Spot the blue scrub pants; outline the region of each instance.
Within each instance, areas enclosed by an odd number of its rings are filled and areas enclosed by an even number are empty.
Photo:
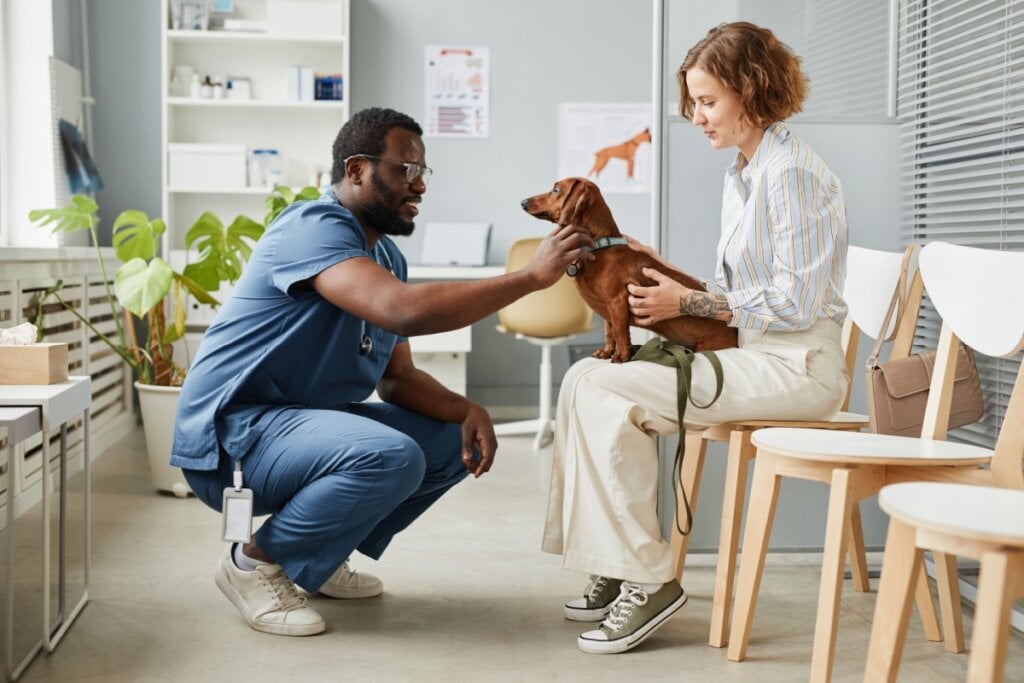
[[[396,533],[408,526],[447,490],[469,474],[461,462],[461,430],[458,424],[445,423],[388,403],[353,403],[349,412],[292,407],[271,409],[258,417],[251,426],[262,435],[241,459],[245,485],[254,491],[254,515],[271,515],[254,535],[254,543],[279,564],[294,582],[309,592],[318,590],[355,549],[377,560]],[[234,462],[223,454],[218,471],[184,470],[185,477],[199,499],[220,512],[224,488],[231,485]]]

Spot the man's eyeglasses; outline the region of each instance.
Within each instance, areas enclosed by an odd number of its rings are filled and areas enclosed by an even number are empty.
[[[410,162],[399,162],[386,159],[377,156],[365,154],[355,154],[347,158],[363,158],[367,159],[404,167],[405,171],[405,179],[409,184],[413,184],[420,178],[426,186],[433,173],[431,168]]]

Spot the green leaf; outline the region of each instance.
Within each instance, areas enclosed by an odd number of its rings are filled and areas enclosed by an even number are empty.
[[[286,207],[298,201],[306,201],[319,198],[320,192],[315,186],[305,186],[296,193],[288,186],[276,186],[264,202],[266,212],[263,224],[268,227]]]
[[[62,208],[44,209],[37,209],[29,212],[29,221],[38,222],[40,227],[45,227],[53,223],[51,233],[69,233],[91,228],[95,226],[97,220],[95,214],[98,209],[96,202],[90,197],[83,195],[74,195],[69,204]]]
[[[174,273],[168,264],[157,256],[148,263],[141,258],[132,258],[119,268],[114,277],[114,292],[121,305],[141,319],[154,307],[162,302],[169,292]]]
[[[159,236],[165,232],[166,226],[163,220],[159,218],[155,218],[151,221],[145,212],[138,210],[126,210],[121,213],[115,221],[112,231],[112,244],[119,259],[125,263],[136,257],[148,262],[156,256],[159,242]]]
[[[233,283],[240,277],[242,269],[252,252],[251,242],[257,241],[264,233],[264,226],[245,216],[237,216],[227,228],[213,212],[204,212],[188,231],[185,240],[186,248],[195,246],[199,254],[199,260],[185,267],[185,275],[195,280],[206,290],[216,291],[224,280]]]
[[[175,273],[173,276],[176,282],[180,284],[186,291],[200,303],[215,306],[219,306],[220,302],[207,291],[203,286],[186,275]]]

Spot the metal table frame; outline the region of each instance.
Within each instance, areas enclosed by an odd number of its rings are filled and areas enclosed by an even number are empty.
[[[43,554],[43,622],[42,645],[47,652],[53,651],[88,601],[91,563],[91,472],[89,451],[91,390],[89,377],[71,377],[64,382],[48,385],[0,385],[0,406],[35,407],[41,411],[41,430],[43,435],[41,447],[41,500],[44,523],[42,536]],[[67,423],[79,414],[83,415],[83,467],[84,487],[83,494],[84,516],[84,588],[82,597],[70,612],[66,612],[67,507]],[[58,574],[58,612],[55,623],[51,624],[50,613],[50,539],[51,480],[49,431],[60,425],[60,472],[58,502],[60,512]],[[16,467],[10,467],[9,493],[17,481],[15,477]],[[14,512],[12,504],[8,509],[8,515],[13,516]],[[9,499],[13,505],[13,492]]]

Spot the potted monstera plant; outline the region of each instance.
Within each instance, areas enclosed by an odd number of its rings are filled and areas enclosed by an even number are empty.
[[[195,248],[199,257],[178,273],[159,254],[160,237],[167,230],[164,221],[137,210],[125,210],[116,218],[112,230],[112,247],[120,264],[114,272],[112,290],[102,250],[96,246],[96,254],[116,332],[112,335],[105,334],[62,297],[63,282],[59,281],[37,298],[37,316],[41,316],[44,304],[53,298],[76,317],[132,368],[136,379],[153,480],[157,489],[185,496],[189,490],[179,469],[168,466],[177,400],[186,370],[174,358],[174,342],[183,337],[186,329],[186,297],[191,296],[200,303],[215,306],[219,304],[213,294],[223,282],[233,283],[238,279],[255,243],[263,233],[266,226],[242,215],[226,227],[213,212],[206,212],[186,231],[185,249]],[[96,231],[98,205],[89,196],[75,195],[66,207],[31,211],[29,219],[60,234],[88,229],[94,245],[99,245]],[[300,197],[288,190],[283,199],[289,203]],[[267,199],[268,217],[272,202]]]

